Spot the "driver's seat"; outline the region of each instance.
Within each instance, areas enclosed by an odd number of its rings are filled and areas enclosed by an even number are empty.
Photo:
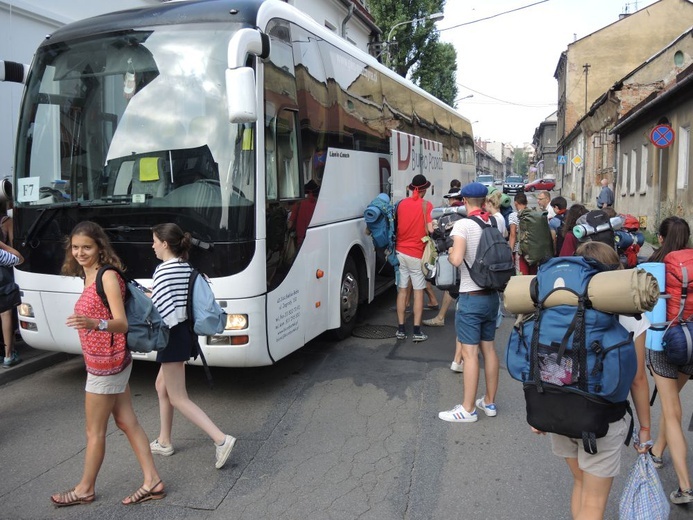
[[[132,177],[131,194],[143,194],[158,198],[165,196],[168,191],[168,179],[164,170],[164,162],[162,157],[143,157],[136,161]]]

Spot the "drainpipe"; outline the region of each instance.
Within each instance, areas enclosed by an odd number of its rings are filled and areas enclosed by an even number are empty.
[[[352,3],[349,7],[347,15],[342,22],[341,27],[341,37],[345,39],[346,39],[347,25],[348,21],[350,20],[353,15],[354,8],[354,4]]]

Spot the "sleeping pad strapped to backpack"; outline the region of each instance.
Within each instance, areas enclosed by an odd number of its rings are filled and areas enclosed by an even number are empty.
[[[506,354],[507,368],[511,376],[524,384],[528,423],[536,429],[582,440],[585,452],[596,453],[596,439],[605,436],[611,423],[621,419],[630,409],[627,399],[637,368],[637,359],[632,335],[621,325],[616,315],[593,309],[587,295],[587,289],[592,276],[609,268],[598,262],[580,257],[560,257],[551,259],[540,266],[530,289],[537,310],[515,325],[510,337]],[[548,297],[556,291],[570,291],[578,297],[578,305],[543,306]]]

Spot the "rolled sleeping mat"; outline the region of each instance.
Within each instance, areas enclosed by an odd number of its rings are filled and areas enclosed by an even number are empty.
[[[663,351],[663,346],[664,326],[660,327],[655,326],[658,324],[664,324],[666,321],[666,299],[660,297],[658,301],[652,310],[645,312],[645,315],[655,328],[651,328],[647,331],[646,338],[646,347],[651,350],[656,351]],[[665,264],[656,262],[639,263],[639,268],[643,269],[654,276],[658,282],[661,294],[665,294],[665,281],[666,277],[665,270]],[[660,328],[663,330],[655,330]]]
[[[370,223],[375,222],[382,216],[382,211],[375,206],[371,205],[366,208],[364,212],[364,219],[366,223]]]
[[[588,296],[594,307],[600,311],[624,315],[640,313],[652,310],[659,301],[659,284],[654,276],[642,269],[635,268],[598,273],[590,281],[588,288]]]
[[[659,286],[653,276],[639,269],[630,269],[604,272],[596,274],[592,279],[588,287],[588,296],[594,308],[600,311],[624,315],[641,313],[653,308],[659,301]],[[535,306],[531,296],[531,285],[534,275],[512,276],[504,292],[504,303],[507,310],[514,314],[525,314],[534,312]],[[568,305],[577,306],[578,300],[576,295],[567,291],[555,291],[545,301],[545,307],[552,307],[560,305]],[[624,291],[624,287],[631,290]]]

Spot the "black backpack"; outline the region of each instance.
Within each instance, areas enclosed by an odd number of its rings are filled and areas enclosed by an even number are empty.
[[[499,231],[495,217],[491,216],[487,225],[480,217],[474,216],[470,217],[483,229],[474,261],[471,267],[464,261],[473,282],[482,288],[500,291],[504,289],[510,279],[515,273],[515,267],[512,256],[512,252],[508,243]]]

